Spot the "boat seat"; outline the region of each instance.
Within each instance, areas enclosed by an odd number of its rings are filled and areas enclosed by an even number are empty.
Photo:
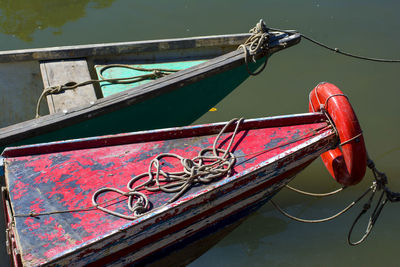
[[[40,62],[40,66],[44,87],[45,88],[52,86],[64,85],[69,82],[74,82],[79,83],[93,79],[91,77],[86,59],[69,59],[67,60],[43,61]],[[57,94],[48,94],[47,99],[50,114],[62,111],[68,110],[75,107],[89,104],[97,99],[96,94],[96,88],[92,85],[86,85],[70,90],[66,90]]]

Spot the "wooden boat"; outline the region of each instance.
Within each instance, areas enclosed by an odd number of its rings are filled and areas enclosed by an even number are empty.
[[[268,37],[262,47],[253,53],[255,63],[250,59],[242,49],[237,49],[254,33],[221,35],[189,38],[61,47],[0,52],[0,84],[2,99],[2,108],[0,128],[0,148],[11,145],[43,142],[157,128],[187,125],[206,112],[242,82],[273,53],[296,44],[300,41],[300,35],[295,33],[271,32],[263,25]],[[44,89],[56,92],[60,87],[71,89],[48,95],[46,97],[50,114],[34,119],[37,102]],[[77,84],[92,80],[117,79],[133,77],[141,76],[136,83],[124,83],[128,81],[91,83],[72,89]],[[44,113],[45,104],[39,113]],[[142,70],[151,68],[151,72]]]
[[[106,186],[124,190],[131,177],[147,171],[150,162],[158,153],[175,153],[190,160],[204,148],[211,147],[225,123],[156,130],[18,147],[6,149],[2,154],[5,159],[6,187],[3,191],[4,196],[10,248],[16,266],[57,265],[83,265],[96,266],[109,264],[122,265],[127,263],[146,264],[161,258],[168,252],[204,236],[247,215],[269,200],[275,193],[317,157],[337,144],[337,137],[321,113],[304,114],[247,120],[241,124],[232,146],[237,159],[231,175],[210,183],[195,185],[176,201],[167,203],[175,194],[163,192],[147,193],[152,205],[151,209],[135,219],[129,220],[95,209],[87,211],[52,214],[40,216],[35,213],[88,208],[92,207],[92,197],[96,191]],[[130,216],[125,201],[108,208]],[[228,142],[234,127],[229,127],[227,133],[220,136],[221,143]],[[169,160],[163,163],[168,167],[178,162]],[[106,197],[113,198],[115,194],[105,193]],[[182,168],[170,168],[171,172]]]
[[[334,177],[343,184],[350,185],[359,182],[365,172],[365,149],[361,130],[346,96],[332,84],[322,83],[315,88],[310,95],[310,113],[244,120],[234,120],[229,122],[145,131],[7,148],[3,153],[6,185],[2,192],[6,212],[8,248],[16,266],[55,265],[92,266],[107,265],[148,264],[155,263],[197,240],[201,240],[220,229],[229,229],[265,203],[295,176],[321,154],[326,155],[322,158]],[[187,263],[187,259],[180,255],[179,264]],[[335,158],[330,158],[333,152],[337,153]],[[336,150],[340,142],[342,150]],[[347,173],[346,164],[351,167]]]

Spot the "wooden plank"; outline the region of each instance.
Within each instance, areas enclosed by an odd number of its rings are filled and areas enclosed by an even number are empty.
[[[25,62],[15,62],[4,64],[0,64],[0,110],[1,114],[0,119],[0,128],[35,118],[35,112],[37,101],[43,89],[42,81],[39,68],[39,63],[36,61],[29,61]],[[45,105],[41,105],[40,114],[48,114],[48,109]]]
[[[85,59],[77,59],[73,60],[49,61],[40,62],[40,66],[44,87],[45,88],[52,86],[64,85],[69,82],[74,82],[78,83],[91,80],[88,65]],[[51,94],[47,96],[47,100],[49,108],[50,114],[71,109],[72,108],[92,103],[97,99],[94,87],[93,85],[87,85],[70,90],[67,90],[57,94]]]

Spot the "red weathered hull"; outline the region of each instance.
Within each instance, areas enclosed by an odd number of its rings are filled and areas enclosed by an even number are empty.
[[[141,262],[175,244],[199,235],[214,226],[229,222],[238,214],[245,214],[270,198],[296,174],[322,153],[332,148],[338,141],[322,114],[315,113],[248,120],[243,122],[232,146],[232,151],[238,159],[231,175],[209,184],[200,184],[193,187],[175,202],[165,204],[175,194],[160,192],[145,192],[152,204],[152,208],[143,215],[133,220],[120,218],[96,209],[85,211],[33,216],[25,216],[26,214],[87,208],[92,206],[91,198],[95,191],[106,186],[123,190],[131,178],[147,171],[150,162],[158,153],[175,153],[187,158],[194,158],[201,149],[211,147],[217,135],[225,124],[221,123],[99,137],[6,149],[3,154],[5,161],[6,189],[4,193],[7,219],[10,224],[8,233],[16,265],[72,265],[123,264]],[[125,201],[117,203],[109,208],[129,215]],[[230,127],[229,132],[222,135],[221,144],[227,143],[234,127]],[[171,172],[177,170],[174,162],[164,162]]]

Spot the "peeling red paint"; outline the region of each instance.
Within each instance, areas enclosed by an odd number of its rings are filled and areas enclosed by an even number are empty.
[[[28,191],[29,185],[22,182],[18,180],[16,180],[14,184],[12,189],[14,194],[14,197],[16,200],[21,198],[25,196],[26,195]]]
[[[126,185],[131,178],[147,171],[151,160],[160,153],[174,153],[187,158],[193,158],[204,148],[211,147],[216,137],[215,131],[208,135],[161,140],[118,144],[73,150],[58,151],[40,155],[23,155],[6,158],[8,169],[8,183],[10,187],[10,197],[16,214],[40,213],[41,212],[78,209],[92,207],[91,197],[96,190],[105,187],[112,187],[127,191]],[[121,229],[132,228],[142,220],[130,221],[110,215],[96,209],[92,211],[64,213],[41,216],[40,219],[17,217],[16,222],[17,231],[29,230],[20,241],[24,260],[32,258],[47,261],[63,255],[67,251],[78,248],[82,244],[87,244]],[[243,130],[238,133],[233,144],[233,152],[238,158],[232,174],[248,173],[248,171],[257,169],[260,164],[307,141],[316,136],[315,131],[322,129],[318,134],[331,131],[323,127],[327,125],[318,116],[315,123],[264,128],[260,126]],[[181,208],[181,204],[208,192],[215,185],[211,184],[195,187],[179,200],[171,205],[172,209],[153,220],[155,224],[164,222],[189,211],[194,207]],[[174,194],[144,191],[152,203],[153,207],[150,214],[165,203]],[[180,162],[173,158],[166,158],[162,168],[168,171],[178,171],[182,168],[176,163]],[[124,199],[107,208],[129,215],[125,199]],[[116,195],[108,192],[99,198],[99,202],[112,198]],[[217,199],[225,193],[222,191],[211,194],[209,200]],[[231,133],[222,135],[221,141],[226,147]],[[236,182],[236,189],[244,185],[249,181],[245,179]],[[136,230],[139,232],[145,229],[145,224]],[[147,176],[136,183],[144,182]],[[263,179],[255,176],[251,179]]]

